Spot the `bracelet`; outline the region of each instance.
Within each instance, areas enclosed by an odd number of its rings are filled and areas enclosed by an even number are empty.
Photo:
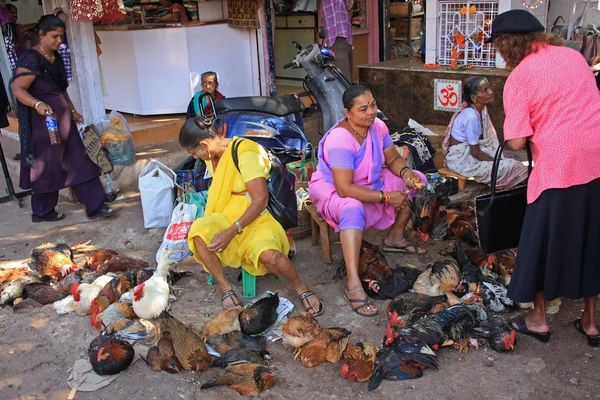
[[[388,203],[390,199],[391,195],[391,193],[389,192],[385,192],[385,196],[384,203]]]
[[[43,103],[41,102],[43,101],[38,101],[34,103],[33,107],[36,111],[38,107],[38,106]]]
[[[403,177],[403,173],[405,170],[409,170],[411,169],[407,166],[406,166],[400,170],[399,176],[404,179]]]
[[[380,196],[379,203],[384,203],[385,199],[385,195],[383,191],[379,191]]]
[[[242,233],[243,231],[241,224],[239,221],[235,221],[234,224],[235,225],[237,229],[237,233],[238,235]]]

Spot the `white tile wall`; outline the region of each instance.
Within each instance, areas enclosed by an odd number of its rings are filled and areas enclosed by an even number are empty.
[[[214,0],[209,1],[204,1],[198,2],[198,9],[199,21],[211,21],[224,19],[223,13],[223,9],[227,10],[226,9],[226,1]],[[223,3],[225,3],[225,7],[223,7]]]

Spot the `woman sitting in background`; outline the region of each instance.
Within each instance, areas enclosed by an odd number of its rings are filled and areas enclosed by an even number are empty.
[[[168,7],[168,14],[162,17],[157,18],[155,22],[178,23],[183,23],[188,22],[189,18],[188,18],[186,9],[182,4],[182,0],[160,0],[160,4],[164,7]]]
[[[211,125],[211,120],[198,117],[186,121],[180,132],[179,143],[196,159],[203,159],[214,180],[208,192],[208,199],[204,216],[193,223],[188,235],[188,242],[196,260],[210,272],[221,289],[223,308],[228,309],[242,304],[224,274],[223,266],[240,267],[256,277],[271,273],[284,279],[291,284],[303,303],[305,310],[316,316],[323,313],[323,305],[316,295],[302,282],[288,257],[289,241],[283,228],[266,208],[269,200],[266,178],[270,175],[271,165],[267,154],[261,146],[251,140],[229,139],[218,134]],[[232,147],[235,142],[237,146],[238,166],[233,161]]]
[[[463,102],[460,108],[453,116],[447,128],[446,136],[442,145],[445,157],[445,161],[448,168],[461,175],[474,178],[476,182],[490,185],[494,158],[499,145],[495,130],[490,119],[486,106],[494,101],[494,94],[487,79],[480,76],[468,78],[463,87]],[[497,185],[498,189],[510,188],[522,182],[527,178],[528,168],[516,160],[503,158],[500,163],[498,172]]]
[[[219,85],[218,78],[216,72],[208,71],[201,74],[201,82],[202,90],[196,93],[189,103],[186,115],[186,119],[202,116],[201,107],[202,107],[205,116],[213,116],[213,111],[211,105],[206,97],[202,97],[201,104],[200,103],[200,98],[203,94],[207,94],[212,97],[213,102],[224,98],[226,97],[217,90]]]
[[[377,106],[369,89],[359,84],[347,89],[343,95],[344,111],[346,118],[340,121],[325,134],[318,147],[319,162],[317,170],[312,176],[310,183],[310,197],[321,216],[337,231],[341,231],[340,236],[348,280],[344,296],[354,311],[360,315],[369,317],[377,314],[377,308],[368,301],[358,275],[359,259],[364,229],[371,228],[379,230],[391,229],[384,240],[383,251],[408,253],[420,255],[426,252],[404,239],[404,230],[412,214],[407,204],[408,198],[407,190],[415,187],[421,182],[427,182],[425,176],[407,167],[405,161],[393,145],[386,124],[376,117]]]

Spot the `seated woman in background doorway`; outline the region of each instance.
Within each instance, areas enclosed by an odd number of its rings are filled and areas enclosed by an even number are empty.
[[[182,0],[160,0],[160,4],[164,7],[168,7],[168,14],[162,17],[157,18],[155,22],[176,23],[184,23],[189,21],[185,7],[182,4]]]
[[[377,106],[370,90],[361,84],[347,88],[343,95],[344,113],[346,117],[331,128],[319,143],[318,150],[319,164],[309,183],[310,198],[321,215],[340,235],[347,276],[347,286],[343,296],[357,314],[368,317],[375,316],[378,312],[377,308],[368,301],[358,274],[359,260],[364,229],[372,228],[383,231],[391,227],[383,242],[383,251],[421,255],[426,252],[404,238],[404,230],[412,214],[408,204],[408,191],[427,182],[424,175],[409,168],[392,143],[388,129],[383,121],[377,118]]]
[[[217,73],[212,71],[208,71],[201,74],[201,84],[202,90],[196,93],[189,103],[186,115],[186,119],[197,117],[202,115],[200,107],[202,107],[206,116],[212,116],[213,112],[212,108],[208,100],[204,96],[200,105],[200,96],[205,93],[211,96],[213,102],[224,98],[226,97],[217,90],[219,85]]]
[[[494,101],[494,94],[487,79],[481,76],[475,76],[466,80],[463,86],[463,102],[459,110],[454,114],[446,131],[446,135],[442,147],[444,152],[446,165],[451,170],[461,175],[474,178],[476,182],[490,185],[494,158],[499,145],[496,132],[490,119],[486,106]],[[512,187],[522,182],[527,178],[528,170],[526,166],[516,160],[503,158],[500,163],[497,181],[497,189],[503,189]]]

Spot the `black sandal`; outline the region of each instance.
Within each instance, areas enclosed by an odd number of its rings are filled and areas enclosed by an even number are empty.
[[[592,347],[600,347],[600,334],[596,335],[590,335],[585,332],[581,323],[581,319],[579,319],[574,322],[574,325],[577,331],[585,335],[587,338],[588,345]]]
[[[543,343],[547,343],[550,339],[551,335],[551,331],[543,333],[532,331],[527,327],[524,316],[517,316],[510,320],[510,324],[513,329],[522,334],[528,335],[533,337],[537,339]]]
[[[114,215],[118,212],[114,209],[109,207],[105,204],[103,204],[99,211],[91,215],[88,215],[88,219],[93,220],[93,219],[109,217]]]
[[[314,317],[321,315],[324,311],[324,307],[323,303],[319,300],[319,304],[318,309],[316,309],[312,306],[308,300],[308,298],[312,297],[312,296],[316,297],[315,293],[312,291],[308,290],[300,294],[300,298],[306,311],[307,312],[311,313]]]
[[[55,212],[53,215],[49,216],[45,216],[41,217],[41,216],[32,215],[32,222],[34,223],[45,222],[49,222],[61,220],[65,218],[65,214],[60,212]]]
[[[226,300],[230,298],[232,298],[231,299],[233,303],[233,307],[242,306],[242,304],[234,291],[235,290],[228,290],[222,294],[222,300],[221,298],[222,303]]]
[[[348,291],[344,289],[344,297],[354,312],[361,316],[366,317],[373,317],[377,315],[378,311],[370,313],[366,313],[360,311],[365,308],[369,308],[373,305],[369,302],[368,298],[364,299],[350,299],[347,294],[359,291],[364,291],[362,287],[356,289]]]

